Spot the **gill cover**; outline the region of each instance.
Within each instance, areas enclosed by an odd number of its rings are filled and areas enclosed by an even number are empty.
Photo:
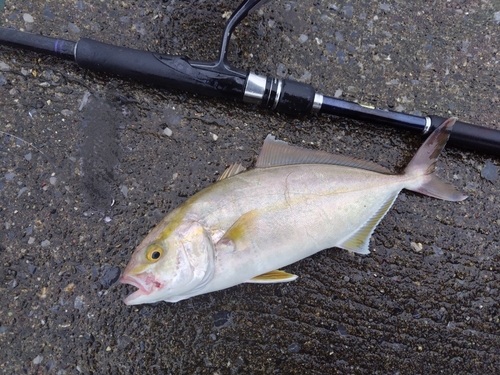
[[[168,292],[162,295],[161,299],[170,302],[176,302],[188,298],[202,288],[213,278],[215,267],[215,247],[210,234],[198,221],[188,221],[181,224],[178,228],[172,235],[177,253],[177,259],[176,276],[170,288],[167,286]]]

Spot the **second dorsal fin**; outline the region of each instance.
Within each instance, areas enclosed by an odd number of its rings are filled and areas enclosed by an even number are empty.
[[[266,138],[257,160],[256,167],[261,168],[274,166],[298,164],[330,164],[363,169],[385,174],[393,174],[389,170],[372,162],[362,160],[347,156],[331,154],[324,151],[312,150],[290,145],[284,141],[276,140],[275,137],[269,134]]]

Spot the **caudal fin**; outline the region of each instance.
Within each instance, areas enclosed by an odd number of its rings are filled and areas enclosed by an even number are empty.
[[[452,201],[460,201],[466,199],[467,196],[458,191],[454,186],[447,182],[442,180],[433,174],[438,157],[446,144],[456,119],[457,118],[450,118],[442,123],[426,140],[417,152],[405,169],[405,174],[410,175],[415,175],[428,176],[419,186],[409,187],[409,189],[426,195],[445,200]]]

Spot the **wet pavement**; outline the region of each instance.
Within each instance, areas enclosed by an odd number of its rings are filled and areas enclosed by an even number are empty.
[[[323,116],[296,119],[241,104],[159,89],[80,69],[75,64],[52,57],[0,47],[0,262],[0,374],[238,374],[428,374],[494,373],[500,366],[500,223],[499,158],[449,147],[438,162],[438,174],[471,196],[462,203],[446,202],[404,191],[372,236],[370,256],[351,255],[341,249],[328,250],[285,268],[300,279],[284,285],[243,285],[180,302],[128,307],[121,300],[135,288],[117,283],[119,273],[142,238],[170,210],[196,192],[214,182],[231,162],[251,166],[268,132],[291,143],[371,160],[399,172],[422,142],[418,136],[335,117]],[[306,81],[325,94],[399,111],[459,117],[463,121],[500,129],[499,88],[500,5],[496,2],[361,1],[272,1],[243,22],[232,39],[230,60],[235,67]],[[1,15],[1,25],[71,40],[87,37],[114,44],[206,60],[215,58],[225,17],[238,5],[230,1],[144,1],[132,2],[87,0],[34,2],[8,0]]]

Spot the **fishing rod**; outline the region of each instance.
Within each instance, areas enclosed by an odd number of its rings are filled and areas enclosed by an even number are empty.
[[[56,56],[75,62],[82,68],[111,74],[153,85],[215,97],[230,99],[258,105],[279,112],[294,116],[306,115],[315,113],[339,116],[416,132],[427,136],[443,122],[445,118],[433,115],[419,116],[386,110],[339,99],[318,93],[311,85],[287,79],[277,79],[270,76],[263,76],[232,67],[228,62],[227,55],[231,35],[235,28],[249,13],[263,3],[263,0],[244,0],[230,17],[224,29],[218,59],[214,61],[195,61],[181,55],[168,55],[112,45],[87,38],[83,38],[76,42],[27,33],[7,28],[0,27],[0,45],[4,45]],[[457,121],[450,136],[449,143],[455,146],[500,156],[500,130],[493,129]]]

